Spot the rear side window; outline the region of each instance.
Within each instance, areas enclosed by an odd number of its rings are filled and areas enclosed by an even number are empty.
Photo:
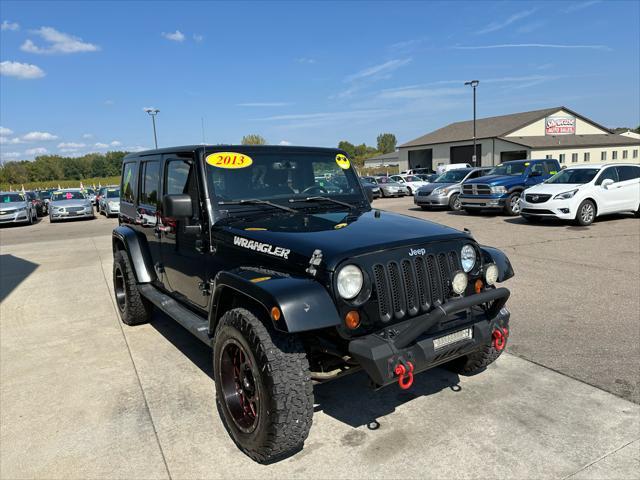
[[[134,162],[124,163],[123,169],[121,189],[122,193],[121,201],[129,203],[134,203],[135,199],[136,191],[135,187],[137,178],[137,164]]]
[[[156,206],[158,201],[159,172],[160,172],[159,162],[155,161],[151,162],[143,162],[143,169],[140,195],[139,198],[139,203],[145,205]]]
[[[614,183],[618,182],[619,180],[616,168],[615,167],[612,167],[605,169],[596,182],[596,186],[602,184],[603,180],[608,179],[612,179]]]
[[[620,181],[624,181],[629,180],[636,179],[640,178],[640,167],[632,166],[620,166],[616,167]]]

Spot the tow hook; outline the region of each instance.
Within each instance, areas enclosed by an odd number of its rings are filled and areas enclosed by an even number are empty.
[[[492,335],[493,343],[494,348],[498,351],[502,351],[505,347],[506,343],[509,333],[507,328],[501,328],[499,327],[494,330]]]
[[[395,367],[394,372],[398,377],[398,383],[401,389],[405,390],[410,388],[412,386],[414,378],[413,374],[414,368],[413,364],[408,360],[405,367],[405,362],[400,363]]]

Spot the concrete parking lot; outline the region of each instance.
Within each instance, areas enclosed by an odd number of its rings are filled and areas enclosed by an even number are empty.
[[[425,212],[413,208],[410,198],[376,200],[375,206],[471,230],[479,242],[503,248],[513,261],[517,276],[507,284],[511,288],[512,334],[508,351],[482,375],[462,378],[440,368],[421,375],[407,393],[394,387],[372,392],[361,374],[315,387],[316,415],[303,452],[271,466],[257,465],[239,452],[227,435],[215,409],[210,350],[167,318],[157,313],[151,324],[131,328],[120,324],[112,299],[110,231],[117,221],[103,218],[50,225],[46,219],[31,227],[0,228],[0,478],[539,478],[637,478],[640,467],[640,319],[640,220],[624,216],[611,217],[584,229],[555,223],[532,226],[516,218],[493,216],[472,217],[448,212]]]

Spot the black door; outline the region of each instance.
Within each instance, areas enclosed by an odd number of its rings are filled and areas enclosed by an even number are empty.
[[[206,308],[208,303],[208,297],[203,294],[202,288],[205,284],[207,269],[204,248],[205,232],[198,228],[201,223],[199,181],[196,167],[193,162],[170,156],[165,156],[164,169],[164,183],[163,195],[170,194],[190,194],[194,208],[192,219],[175,219],[161,216],[161,224],[157,227],[162,238],[162,257],[164,272],[165,286],[172,294],[201,308]]]

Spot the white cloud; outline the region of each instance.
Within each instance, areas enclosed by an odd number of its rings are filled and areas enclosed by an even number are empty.
[[[298,63],[305,64],[312,64],[316,63],[316,60],[312,58],[306,57],[299,57],[301,58],[297,58],[294,60]]]
[[[48,151],[46,148],[42,147],[38,147],[36,148],[28,149],[24,152],[28,155],[39,155],[47,153]]]
[[[59,137],[48,132],[32,131],[22,136],[22,139],[26,141],[48,141],[55,140]]]
[[[115,146],[120,146],[123,144],[119,141],[115,140],[111,142],[110,141],[110,146],[117,147]]]
[[[18,23],[14,22],[9,22],[5,19],[0,25],[0,30],[3,31],[15,31],[19,30],[20,27]]]
[[[9,76],[24,79],[34,79],[44,77],[45,75],[44,71],[37,66],[32,64],[9,61],[2,61],[0,64],[0,75]]]
[[[284,140],[281,140],[278,144],[278,145],[287,146],[292,145],[292,143],[288,141]]]
[[[199,43],[203,41],[204,40],[204,36],[200,34],[193,34],[192,37],[195,42]]]
[[[285,123],[288,128],[303,128],[323,126],[328,124],[335,125],[341,122],[369,121],[376,118],[380,115],[388,112],[387,110],[377,109],[371,109],[367,110],[357,110],[333,112],[290,114],[265,117],[254,119],[258,121]]]
[[[109,145],[105,143],[104,143],[99,142],[95,143],[94,147],[100,149],[104,149],[109,147]]]
[[[131,152],[138,152],[142,151],[147,150],[150,148],[148,147],[142,146],[136,145],[138,146],[131,146],[126,148],[125,150]]]
[[[57,147],[60,149],[67,149],[71,148],[73,149],[82,148],[86,146],[87,145],[83,143],[67,142],[61,142],[63,143],[59,143]]]
[[[278,107],[291,105],[290,103],[282,102],[249,102],[247,103],[241,103],[237,104],[237,106],[242,107]]]
[[[44,47],[37,46],[32,40],[28,39],[24,42],[20,48],[26,52],[38,54],[65,54],[96,51],[101,48],[97,45],[82,41],[82,39],[59,31],[51,27],[42,27],[31,32],[40,36],[48,45]]]
[[[411,62],[412,58],[407,58],[405,59],[394,59],[381,64],[370,67],[353,74],[346,77],[344,81],[350,82],[357,80],[373,77],[378,77],[390,74],[393,71]]]
[[[170,33],[162,32],[162,36],[167,39],[173,41],[179,42],[183,42],[185,39],[185,35],[181,32],[178,30],[174,31],[176,32]]]
[[[86,139],[90,139],[93,138],[94,135],[90,133],[86,133],[82,135],[82,138]]]
[[[575,3],[562,10],[563,13],[572,13],[578,11],[596,4],[600,3],[600,0],[591,0],[589,1]]]
[[[1,136],[0,137],[0,144],[19,144],[24,143],[20,138],[16,137],[12,138]]]
[[[533,14],[537,10],[533,9],[518,12],[510,16],[502,21],[493,22],[488,25],[484,28],[475,33],[479,34],[484,34],[496,31],[506,27],[517,21],[527,17]]]
[[[12,135],[14,133],[11,129],[4,127],[0,126],[0,137],[4,137]]]
[[[76,153],[80,150],[76,148],[62,148],[58,150],[63,153]]]
[[[527,43],[522,44],[502,44],[478,46],[454,46],[453,49],[466,50],[498,49],[505,48],[540,48],[563,49],[588,49],[609,51],[612,49],[604,45],[581,45],[559,44],[549,44]]]
[[[11,159],[12,158],[17,158],[21,156],[21,153],[19,152],[2,152],[0,155],[3,158]]]

